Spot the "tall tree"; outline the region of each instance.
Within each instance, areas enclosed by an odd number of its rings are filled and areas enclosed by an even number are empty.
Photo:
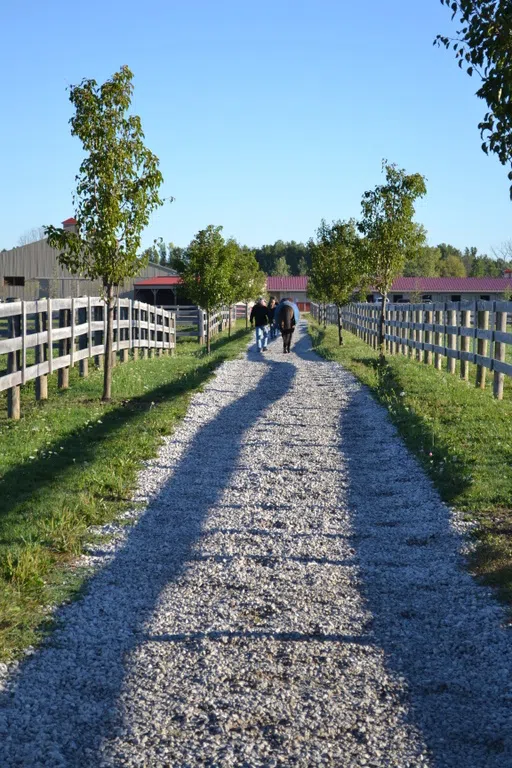
[[[483,140],[482,148],[485,153],[494,152],[504,166],[512,166],[512,16],[510,0],[441,0],[442,4],[448,6],[452,11],[452,18],[457,17],[459,27],[454,38],[439,34],[435,40],[447,48],[453,49],[460,68],[465,68],[470,77],[475,73],[480,79],[481,85],[475,94],[486,102],[488,110],[483,119],[478,126]],[[507,175],[512,182],[512,169]],[[509,193],[512,199],[512,183]]]
[[[206,229],[200,230],[187,248],[188,260],[181,274],[186,291],[194,303],[206,311],[207,329],[206,339],[207,353],[211,352],[211,332],[210,325],[212,312],[229,301],[232,251],[225,247],[225,243],[222,233],[222,226],[209,225]]]
[[[48,226],[45,230],[49,243],[60,250],[59,262],[75,274],[82,274],[91,279],[102,279],[107,310],[107,331],[105,349],[103,400],[110,401],[113,346],[113,310],[115,289],[127,278],[137,275],[147,263],[149,257],[138,255],[142,230],[148,224],[150,213],[164,202],[159,195],[159,189],[163,181],[158,159],[143,143],[144,137],[140,117],[128,114],[133,92],[133,73],[125,65],[100,87],[95,80],[84,80],[78,85],[70,87],[70,100],[76,111],[70,121],[72,134],[81,140],[85,154],[76,178],[77,188],[74,197],[75,218],[77,222],[76,232]]]
[[[449,254],[446,258],[440,262],[440,277],[466,277],[466,269],[461,258],[454,254]]]
[[[440,274],[441,254],[440,250],[436,247],[421,245],[407,258],[404,266],[403,275],[407,277],[438,277]]]
[[[341,307],[350,301],[355,291],[367,283],[367,266],[364,260],[365,251],[361,246],[354,219],[347,222],[335,221],[329,226],[323,219],[316,233],[316,241],[310,240],[309,245],[312,261],[308,291],[321,300],[336,304],[338,311],[338,322],[339,344],[343,344]]]
[[[395,165],[383,161],[383,171],[385,175],[385,183],[372,190],[365,192],[362,199],[362,218],[358,226],[366,239],[364,244],[373,283],[382,295],[382,304],[379,328],[379,345],[382,358],[385,353],[384,335],[385,325],[386,299],[394,279],[402,273],[407,254],[412,252],[420,244],[423,237],[422,231],[413,221],[415,201],[426,194],[425,178],[420,174],[409,174]]]
[[[284,255],[278,258],[275,263],[271,274],[274,276],[286,276],[290,275],[290,269]]]

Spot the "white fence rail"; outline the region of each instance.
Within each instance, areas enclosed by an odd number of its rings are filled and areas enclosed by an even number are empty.
[[[442,369],[444,357],[448,373],[456,374],[458,361],[461,379],[469,380],[470,364],[476,365],[476,386],[483,389],[486,385],[486,371],[494,373],[493,390],[496,399],[503,399],[504,376],[512,376],[512,334],[509,330],[508,320],[512,312],[512,302],[488,301],[416,304],[386,304],[385,331],[386,352],[391,355],[402,354]],[[381,306],[370,303],[352,303],[343,307],[341,314],[343,327],[355,334],[373,347],[377,349]],[[311,314],[320,322],[337,323],[337,308],[332,305],[311,304]]]
[[[67,388],[69,380],[69,368],[79,363],[81,376],[88,376],[88,360],[95,356],[100,364],[105,351],[106,319],[105,302],[99,297],[74,298],[0,303],[0,391],[8,391],[8,415],[13,418],[19,418],[19,387],[31,380],[36,380],[36,399],[47,399],[47,375],[59,371],[59,388]],[[173,352],[176,345],[176,319],[174,313],[136,301],[118,298],[114,310],[114,333],[113,354],[122,361],[127,360],[129,350],[133,350],[134,357],[138,357],[141,349],[143,356]]]

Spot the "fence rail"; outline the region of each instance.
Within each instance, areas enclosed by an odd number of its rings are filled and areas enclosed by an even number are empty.
[[[385,346],[388,354],[403,354],[441,369],[444,357],[448,372],[456,374],[458,360],[461,379],[469,380],[469,364],[476,365],[476,387],[485,388],[487,370],[494,373],[493,392],[497,399],[503,399],[504,376],[512,376],[512,364],[507,360],[512,360],[512,333],[508,331],[509,318],[512,313],[512,302],[489,301],[416,304],[385,304]],[[373,347],[377,348],[381,306],[370,303],[353,303],[342,307],[341,314],[342,325]],[[311,304],[311,314],[321,323],[338,323],[337,308],[333,305]]]
[[[96,297],[75,298],[9,302],[0,304],[0,391],[8,391],[8,416],[17,419],[20,414],[20,387],[32,380],[36,380],[36,399],[48,399],[47,375],[59,371],[59,387],[65,389],[69,382],[69,369],[79,362],[81,376],[88,376],[88,359],[95,357],[100,364],[105,353],[107,314],[104,300]],[[174,313],[136,301],[118,298],[114,306],[114,340],[113,345],[114,363],[118,355],[122,362],[127,360],[129,350],[133,350],[134,357],[151,354],[173,353],[176,345],[176,318]]]

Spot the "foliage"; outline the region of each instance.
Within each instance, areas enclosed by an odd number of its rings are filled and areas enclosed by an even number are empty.
[[[247,302],[264,292],[266,277],[260,270],[253,251],[240,245],[234,238],[227,240],[224,247],[226,252],[230,272],[225,300],[226,304],[230,306],[240,301]],[[229,335],[231,332],[231,316],[229,322]]]
[[[264,245],[255,250],[255,256],[262,271],[267,275],[277,275],[276,266],[276,262],[281,258],[285,260],[288,270],[284,272],[279,272],[280,275],[302,275],[307,274],[311,261],[311,256],[307,245],[303,243],[292,241],[286,242],[282,240],[277,240],[273,245]],[[281,265],[280,269],[285,269],[283,261]]]
[[[374,285],[383,296],[379,339],[382,356],[384,353],[384,326],[385,300],[395,278],[402,274],[407,255],[424,242],[424,233],[413,221],[415,200],[426,194],[425,178],[418,173],[409,175],[395,165],[383,161],[383,170],[386,179],[385,184],[379,185],[373,190],[365,192],[362,199],[362,218],[358,226],[365,237],[364,247],[371,277]]]
[[[512,52],[512,14],[509,0],[441,0],[442,4],[448,6],[452,11],[452,18],[457,17],[460,28],[455,39],[439,34],[435,40],[448,49],[452,47],[460,68],[465,67],[470,77],[474,72],[480,77],[481,85],[475,94],[486,102],[488,111],[478,126],[483,140],[482,151],[495,153],[503,165],[511,166],[512,162],[512,69],[510,64]],[[507,176],[512,182],[512,169]],[[509,192],[512,199],[512,184]]]
[[[207,312],[207,352],[210,353],[210,335],[209,320],[211,312],[229,301],[230,288],[232,249],[226,247],[222,233],[222,226],[209,225],[207,228],[199,231],[188,247],[188,261],[181,275],[186,290],[192,301]]]
[[[340,307],[351,300],[355,291],[362,288],[367,282],[367,273],[364,259],[365,251],[361,246],[354,219],[347,222],[335,221],[329,226],[323,219],[317,231],[316,241],[310,240],[309,245],[312,261],[308,286],[308,294],[313,298],[321,302],[333,303]],[[341,316],[339,316],[339,343],[342,344],[342,335]]]
[[[76,110],[71,120],[71,134],[80,138],[86,155],[80,166],[74,198],[75,218],[77,222],[76,232],[50,226],[46,228],[49,243],[60,250],[59,261],[74,274],[102,280],[107,304],[107,332],[103,400],[111,398],[111,362],[114,289],[126,278],[137,275],[147,263],[147,256],[138,256],[142,231],[148,223],[151,212],[163,203],[159,195],[159,189],[163,181],[157,157],[144,145],[141,121],[137,115],[127,115],[133,93],[132,72],[125,65],[100,87],[95,80],[83,80],[80,85],[70,87],[70,100]]]
[[[439,273],[441,277],[466,277],[466,270],[463,261],[459,257],[454,254],[449,254],[447,258],[441,261],[439,269]]]
[[[271,272],[271,276],[286,276],[290,275],[290,269],[287,263],[285,256],[280,256],[275,262],[274,266]]]
[[[440,271],[441,253],[439,249],[440,248],[422,245],[413,252],[407,259],[404,266],[403,275],[407,277],[439,277]]]

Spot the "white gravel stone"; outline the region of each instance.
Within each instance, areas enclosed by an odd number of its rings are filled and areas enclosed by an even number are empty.
[[[222,365],[214,379],[193,399],[186,418],[140,475],[135,508],[126,518],[139,521],[132,527],[113,524],[95,532],[111,537],[93,544],[80,563],[97,571],[84,598],[58,612],[62,623],[46,646],[10,669],[0,666],[0,767],[77,766],[286,766],[486,768],[512,767],[512,641],[501,611],[488,591],[477,585],[463,568],[466,526],[441,502],[430,483],[397,436],[385,413],[347,371],[314,356],[302,324],[292,354],[283,357],[279,340],[263,356],[251,349],[245,358]]]

